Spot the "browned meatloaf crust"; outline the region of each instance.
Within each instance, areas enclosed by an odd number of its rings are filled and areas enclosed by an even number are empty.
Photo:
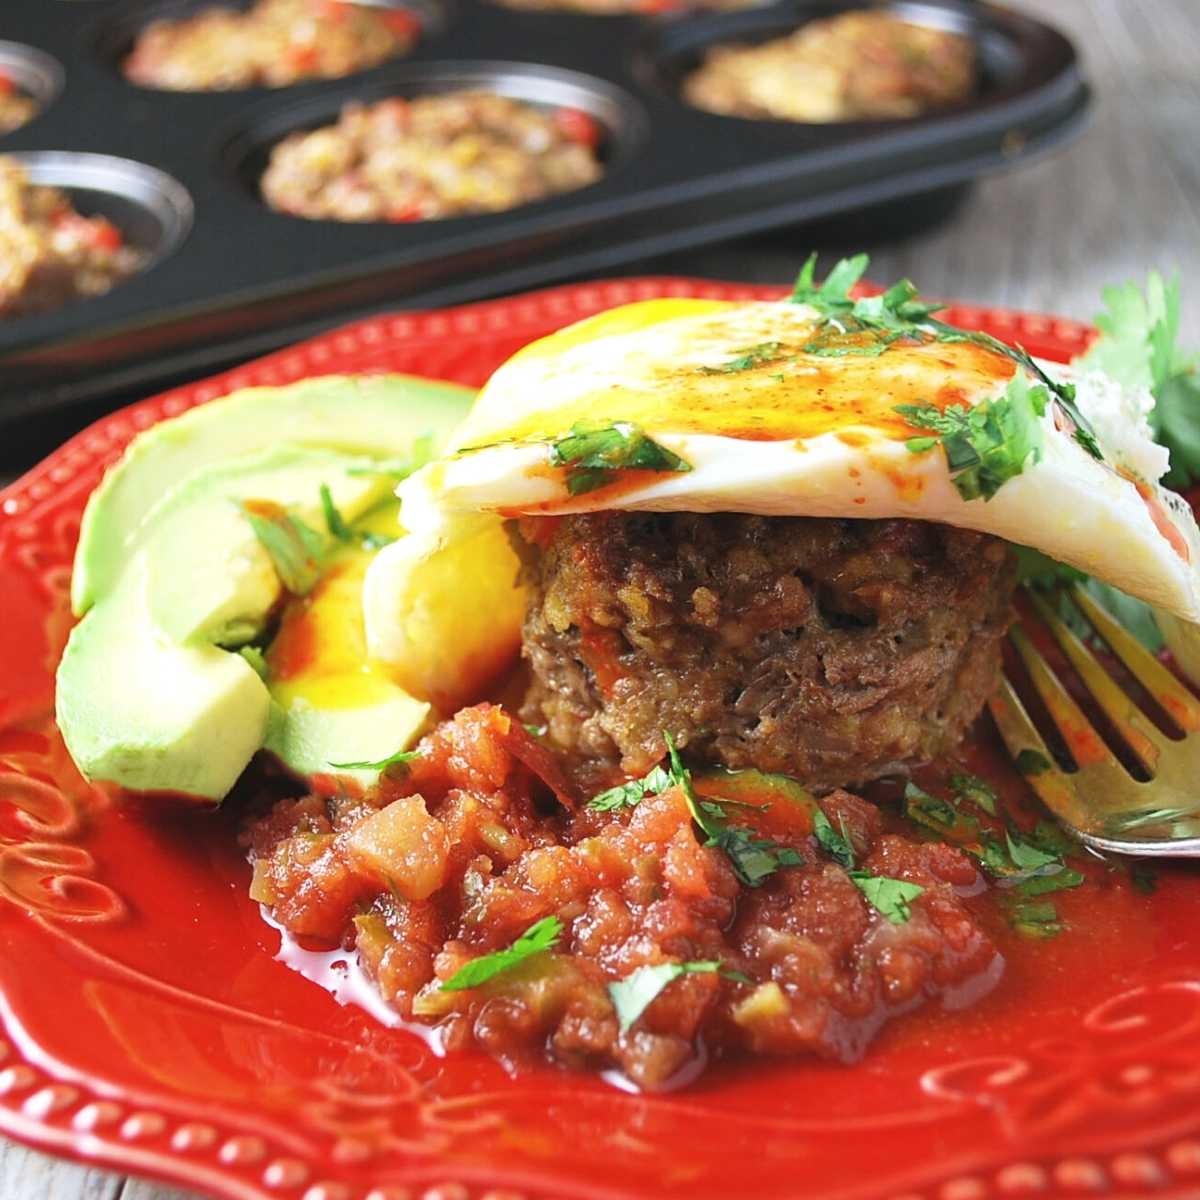
[[[735,514],[602,513],[567,517],[554,526],[527,521],[522,532],[545,548],[534,564],[535,588],[524,629],[524,653],[533,671],[525,719],[547,723],[554,744],[589,757],[619,757],[631,773],[648,769],[663,753],[662,730],[671,731],[693,756],[738,769],[750,767],[788,774],[821,788],[874,778],[900,765],[930,760],[955,746],[979,712],[997,677],[1001,638],[1009,622],[1015,570],[1007,544],[992,537],[925,522],[760,517]]]

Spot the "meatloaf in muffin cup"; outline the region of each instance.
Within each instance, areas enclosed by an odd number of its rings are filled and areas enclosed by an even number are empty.
[[[806,23],[790,35],[756,45],[720,45],[709,51],[703,64],[685,79],[683,95],[694,106],[724,115],[814,123],[907,118],[962,102],[972,94],[976,72],[974,44],[968,37],[948,30],[906,21],[882,11],[861,11]]]
[[[529,555],[535,585],[524,631],[524,652],[534,675],[525,719],[547,723],[552,742],[586,757],[617,758],[633,773],[649,768],[662,752],[662,729],[671,729],[692,756],[736,769],[752,767],[797,777],[814,787],[830,787],[877,777],[905,763],[932,759],[956,746],[994,686],[1015,583],[1013,557],[1006,543],[987,535],[922,521],[774,517],[722,514],[604,512],[561,518],[541,555]]]
[[[501,95],[480,91],[461,91],[412,99],[390,98],[370,105],[348,104],[335,125],[290,135],[275,147],[261,182],[263,198],[276,211],[307,218],[353,222],[376,221],[402,222],[498,211],[591,184],[603,173],[597,154],[599,128],[589,115],[574,109],[549,110]]]

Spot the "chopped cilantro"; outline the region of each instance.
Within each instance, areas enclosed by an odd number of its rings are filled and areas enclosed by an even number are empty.
[[[549,916],[540,920],[530,927],[507,948],[481,957],[466,964],[440,985],[442,991],[458,991],[478,987],[500,974],[537,955],[547,952],[556,946],[563,932],[563,924],[557,916]]]
[[[527,723],[523,726],[526,732],[535,737],[544,737],[548,731],[548,724],[536,725]]]
[[[1051,901],[1032,901],[1013,905],[1010,909],[1009,914],[1013,928],[1027,937],[1047,938],[1055,936],[1063,931],[1065,927],[1059,920],[1056,906]]]
[[[351,530],[334,503],[330,489],[327,484],[321,483],[320,488],[320,496],[325,522],[330,535],[340,541],[349,542],[353,540],[354,536]]]
[[[816,806],[813,815],[813,831],[818,843],[827,854],[847,870],[852,869],[855,864],[855,849],[845,831],[844,824],[840,833],[834,829],[825,812]]]
[[[925,889],[920,885],[889,877],[875,875],[863,870],[851,870],[848,875],[865,897],[869,904],[894,924],[904,924],[911,918],[910,902],[923,894]]]
[[[237,652],[252,668],[261,679],[266,680],[268,676],[268,667],[262,649],[253,645],[246,645],[239,648]]]
[[[1158,885],[1156,869],[1150,863],[1143,861],[1135,861],[1129,865],[1129,873],[1131,882],[1136,889],[1144,894],[1149,895],[1155,893]]]
[[[1044,436],[1040,421],[1049,397],[1044,387],[1030,384],[1020,371],[1012,377],[1003,395],[970,408],[955,404],[941,410],[932,404],[895,406],[895,410],[912,425],[937,432],[955,485],[963,500],[991,499],[1005,482],[1023,473],[1027,464],[1040,461]],[[929,438],[915,438],[905,444],[914,453],[927,452]]]
[[[662,766],[655,766],[648,774],[640,779],[631,780],[603,791],[589,800],[587,806],[596,811],[606,812],[617,811],[625,807],[633,807],[648,795],[658,795],[674,784],[672,777]]]
[[[1053,765],[1047,757],[1038,751],[1027,747],[1019,752],[1015,760],[1015,766],[1019,773],[1028,777],[1043,774],[1052,769]]]
[[[273,502],[251,501],[242,501],[240,506],[256,537],[268,554],[285,590],[296,596],[306,595],[317,583],[321,575],[324,538],[304,521]]]
[[[989,815],[996,816],[998,799],[994,789],[983,779],[972,774],[957,773],[950,776],[949,783],[958,800],[972,802]]]
[[[838,262],[819,288],[814,283],[816,254],[808,258],[795,284],[791,301],[812,306],[823,316],[816,343],[819,347],[831,328],[841,335],[865,331],[875,332],[875,342],[863,341],[864,349],[840,351],[846,353],[882,353],[889,345],[903,337],[979,345],[1008,358],[1050,392],[1074,425],[1076,441],[1094,458],[1103,459],[1091,426],[1075,404],[1075,386],[1058,382],[1046,374],[1023,348],[1010,346],[987,334],[959,329],[935,318],[942,305],[922,300],[915,285],[903,278],[880,295],[851,301],[849,291],[863,277],[870,260],[863,254]],[[826,343],[832,347],[856,345],[835,339]]]
[[[904,787],[905,814],[911,819],[940,834],[959,833],[974,835],[978,829],[978,823],[971,818],[963,816],[950,802],[934,797],[909,780]]]
[[[607,426],[595,427],[579,423],[550,446],[550,464],[569,468],[566,478],[568,493],[573,496],[589,492],[613,482],[619,471],[633,469],[667,472],[689,472],[692,468],[689,464],[645,435],[637,426],[627,422],[616,422]]]
[[[1158,272],[1150,272],[1144,292],[1131,282],[1102,290],[1106,310],[1094,321],[1102,334],[1076,364],[1086,369],[1098,369],[1128,387],[1148,387],[1156,401],[1150,420],[1156,439],[1169,450],[1171,467],[1165,479],[1167,485],[1181,490],[1200,479],[1200,379],[1197,353],[1184,351],[1176,344],[1179,324],[1180,288],[1178,276],[1166,281]]]
[[[1013,889],[1014,893],[1024,897],[1033,897],[1075,888],[1083,884],[1086,878],[1080,871],[1064,867],[1049,874],[1034,875],[1018,884]]]
[[[672,962],[639,967],[623,980],[609,983],[607,988],[617,1015],[621,1032],[626,1032],[637,1021],[647,1008],[669,984],[687,974],[714,973],[720,969],[720,963],[716,961]]]
[[[738,878],[749,887],[758,887],[781,867],[803,866],[804,859],[798,852],[767,839],[757,837],[748,829],[738,826],[726,826],[709,832],[707,845],[719,848],[726,854]]]
[[[1058,856],[1042,849],[1009,830],[1005,834],[1006,847],[1011,861],[1018,870],[1024,872],[1034,872],[1051,865],[1061,865]]]
[[[398,751],[388,757],[375,761],[369,761],[334,763],[328,764],[336,769],[349,770],[374,770],[383,771],[395,765],[406,765],[422,755],[421,749]]]
[[[756,836],[749,829],[728,826],[724,814],[723,802],[706,801],[700,802],[695,792],[690,773],[683,765],[670,732],[664,731],[664,738],[668,751],[670,781],[683,791],[694,821],[707,836],[706,845],[721,849],[729,859],[735,874],[746,886],[757,887],[779,868],[802,865],[804,859],[796,850]]]
[[[701,366],[700,373],[707,375],[716,375],[741,372],[760,366],[785,361],[789,356],[781,353],[782,345],[779,341],[768,341],[734,352],[738,356],[716,367]]]

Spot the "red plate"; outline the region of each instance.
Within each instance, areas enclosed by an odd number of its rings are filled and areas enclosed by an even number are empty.
[[[857,1068],[800,1061],[719,1071],[684,1093],[653,1097],[625,1094],[599,1079],[546,1069],[511,1080],[489,1059],[436,1057],[419,1037],[338,1002],[277,959],[279,939],[247,896],[248,875],[227,817],[134,812],[79,781],[51,722],[53,664],[69,627],[66,585],[82,507],[101,472],[140,428],[241,386],[285,382],[323,373],[401,370],[477,385],[518,346],[565,323],[622,302],[664,295],[767,298],[775,289],[649,278],[578,286],[450,310],[372,319],[215,379],[138,404],[93,425],[0,496],[0,1131],[39,1147],[239,1200],[572,1200],[834,1197],[879,1200],[1010,1200],[1023,1196],[1200,1196],[1200,884],[1184,871],[1166,873],[1156,894],[1105,910],[1105,931],[1059,939],[1052,962],[1013,964],[994,995],[953,1019],[912,1016],[886,1031]],[[1090,331],[1074,322],[958,306],[949,319],[1024,343],[1034,353],[1066,359],[1085,346]]]

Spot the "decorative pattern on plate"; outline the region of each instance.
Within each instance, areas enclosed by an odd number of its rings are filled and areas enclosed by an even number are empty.
[[[159,814],[150,822],[77,777],[52,726],[52,668],[67,632],[66,583],[82,505],[101,473],[139,429],[241,386],[282,383],[322,373],[402,370],[477,385],[518,346],[565,323],[619,303],[665,295],[768,298],[780,290],[665,278],[581,285],[450,310],[376,318],[117,413],[85,431],[0,495],[0,565],[6,584],[0,619],[0,1131],[48,1150],[172,1181],[231,1200],[601,1200],[650,1196],[707,1200],[743,1194],[778,1200],[800,1193],[840,1200],[1008,1200],[1032,1196],[1195,1197],[1200,1191],[1200,900],[1177,887],[1158,906],[1162,934],[1135,972],[1116,966],[1075,989],[1048,986],[1016,1014],[994,1009],[944,1045],[885,1038],[861,1072],[800,1062],[717,1076],[693,1092],[659,1097],[632,1096],[594,1079],[541,1069],[510,1081],[494,1063],[474,1057],[440,1059],[421,1037],[339,1004],[277,960],[278,939],[245,896],[246,874],[228,821],[210,814]],[[1034,354],[1067,358],[1088,341],[1086,326],[1035,315],[956,307],[949,319],[1024,343]]]

